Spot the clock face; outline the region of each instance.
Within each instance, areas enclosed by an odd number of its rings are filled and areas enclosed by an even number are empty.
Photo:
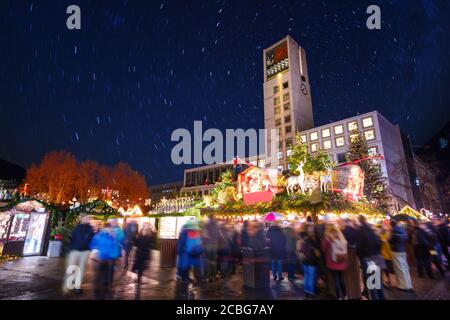
[[[308,91],[307,93],[307,88],[305,84],[303,82],[301,85],[301,92],[305,95],[307,95]]]

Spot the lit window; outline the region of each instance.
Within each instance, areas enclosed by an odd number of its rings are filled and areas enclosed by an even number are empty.
[[[339,125],[334,127],[334,131],[335,135],[343,134],[343,125]]]
[[[275,97],[274,100],[274,104],[275,106],[279,105],[281,101],[280,102],[280,97]]]
[[[332,148],[331,140],[324,140],[323,143],[323,149],[328,150]]]
[[[277,156],[278,159],[282,159],[283,157],[283,152],[282,151],[278,151]]]
[[[283,100],[284,102],[289,101],[289,93],[287,93],[283,95]]]
[[[278,171],[282,172],[283,170],[283,166],[278,166]]]
[[[284,111],[290,110],[290,102],[288,102],[283,105]]]
[[[336,147],[341,147],[345,145],[345,139],[342,135],[342,137],[337,137],[335,140]]]
[[[377,147],[370,147],[368,150],[368,154],[371,156],[373,156],[377,154],[378,153],[377,151]]]
[[[311,152],[316,152],[319,148],[319,147],[318,143],[314,143],[312,144],[311,145]]]
[[[363,127],[365,128],[374,126],[373,125],[373,118],[371,117],[366,117],[368,118],[364,118],[362,121]]]
[[[274,87],[273,88],[273,93],[275,94],[279,92],[279,88],[280,87],[276,86]]]
[[[286,123],[290,123],[291,121],[291,116],[289,115],[284,117],[284,122]]]
[[[290,126],[286,126],[285,129],[285,133],[287,134],[292,132],[292,127],[289,125]]]
[[[325,138],[330,137],[331,133],[329,128],[325,128],[327,129],[323,129],[322,132],[322,138]]]
[[[279,118],[277,119],[275,119],[275,125],[276,127],[281,126],[281,119]]]
[[[266,160],[262,159],[258,161],[258,166],[263,168],[264,166],[265,168],[265,161]]]
[[[375,139],[375,135],[374,130],[368,130],[364,132],[365,138],[368,141],[373,140]]]
[[[301,135],[301,141],[302,143],[306,143],[307,139],[307,136],[305,135]]]
[[[291,156],[292,154],[292,150],[291,149],[287,149],[286,153],[287,157]]]
[[[257,161],[255,160],[253,161],[251,161],[250,164],[254,166],[257,166]]]
[[[317,132],[313,132],[311,133],[310,134],[310,141],[316,141],[318,138],[318,134]]]
[[[275,107],[275,114],[279,114],[281,111],[281,110],[280,106],[276,106],[278,107]]]
[[[289,88],[289,83],[288,82],[284,82],[282,86],[283,86],[283,89],[285,89]]]
[[[356,130],[358,130],[358,128],[357,121],[353,121],[348,123],[348,128],[349,132]]]

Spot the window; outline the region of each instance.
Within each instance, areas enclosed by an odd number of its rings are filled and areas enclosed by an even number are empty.
[[[280,102],[280,97],[275,97],[274,100],[274,104],[275,106],[279,105],[281,101]]]
[[[314,143],[312,144],[311,145],[311,152],[315,152],[318,151],[319,147],[318,143]]]
[[[279,88],[280,87],[276,86],[274,87],[273,88],[273,94],[275,94],[279,92]]]
[[[250,164],[254,166],[257,166],[257,160],[252,160],[254,161],[250,161]]]
[[[283,170],[283,166],[279,165],[281,166],[278,166],[278,171],[282,172]]]
[[[287,149],[286,153],[287,157],[290,157],[292,154],[292,150],[291,149]]]
[[[318,134],[317,132],[313,132],[311,133],[310,134],[310,141],[316,141],[318,138]]]
[[[290,102],[288,102],[283,105],[284,111],[290,110]]]
[[[370,156],[373,156],[379,153],[378,152],[376,145],[375,147],[370,147],[368,150],[368,152]]]
[[[301,135],[301,141],[302,143],[306,143],[307,142],[307,138],[306,135]]]
[[[375,138],[375,134],[373,128],[372,130],[368,130],[364,132],[365,138],[367,141],[374,140]]]
[[[283,149],[283,143],[284,142],[280,141],[278,147],[279,149]]]
[[[266,167],[265,166],[265,159],[262,159],[258,161],[258,166],[262,168]]]
[[[285,129],[285,133],[287,134],[292,132],[292,127],[289,125],[290,126],[286,126]]]
[[[357,121],[351,121],[353,122],[349,122],[348,125],[348,131],[350,132],[355,130],[359,130],[358,129]]]
[[[328,150],[332,148],[332,145],[331,140],[324,140],[323,143],[323,149]]]
[[[277,157],[279,160],[283,158],[283,151],[278,151],[277,156]]]
[[[338,154],[337,155],[337,161],[339,164],[347,162],[346,161],[346,153],[340,153]]]
[[[336,137],[335,139],[335,143],[336,147],[341,147],[345,145],[345,139],[342,135],[341,137]]]
[[[284,89],[290,88],[289,87],[289,83],[287,82],[285,82],[282,84],[283,88]]]
[[[284,102],[289,101],[289,93],[287,93],[283,95],[283,100]]]
[[[286,142],[286,147],[291,147],[293,144],[293,139],[291,138],[289,139],[287,139]]]
[[[291,116],[289,115],[284,117],[284,122],[286,123],[290,123],[291,121]]]
[[[275,114],[280,114],[281,110],[280,106],[276,106],[275,109]]]
[[[343,134],[344,130],[343,129],[343,125],[339,125],[334,127],[334,131],[335,135]]]
[[[327,129],[322,129],[322,138],[325,138],[330,137],[331,133],[329,128],[325,128]]]
[[[279,118],[277,119],[275,119],[275,126],[277,127],[281,126],[281,119]]]
[[[373,119],[372,117],[369,117],[362,119],[362,123],[364,128],[371,127],[373,126]]]

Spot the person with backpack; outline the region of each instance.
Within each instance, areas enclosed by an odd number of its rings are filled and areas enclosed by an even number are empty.
[[[193,220],[189,220],[182,228],[178,241],[178,264],[177,277],[185,281],[191,281],[189,275],[191,268],[194,268],[194,273],[196,270],[199,277],[203,277],[204,270],[202,256],[204,252],[200,231],[201,230],[197,223]]]
[[[331,272],[335,289],[336,298],[339,300],[347,300],[346,288],[343,276],[343,272],[347,267],[347,242],[341,231],[333,224],[328,224],[324,237],[322,241],[322,247],[325,257],[326,266]]]
[[[304,275],[304,292],[306,296],[313,297],[315,296],[316,292],[317,270],[319,262],[320,256],[320,246],[316,239],[314,224],[307,224],[306,227],[306,232],[304,236],[302,243],[301,241],[300,257],[303,263]]]

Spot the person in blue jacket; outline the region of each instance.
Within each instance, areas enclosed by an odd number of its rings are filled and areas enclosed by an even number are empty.
[[[194,271],[197,271],[198,276],[202,278],[204,273],[204,269],[202,257],[204,250],[201,239],[200,228],[196,222],[190,220],[182,228],[178,241],[178,254],[177,273],[177,277],[185,281],[190,281],[189,275],[191,268],[194,267]]]
[[[94,236],[90,245],[90,249],[96,252],[96,254],[98,261],[98,266],[95,281],[95,290],[94,294],[95,298],[101,300],[106,298],[109,296],[114,274],[114,261],[120,257],[120,252],[118,249],[118,245],[115,232],[109,223],[106,223],[103,228]]]

